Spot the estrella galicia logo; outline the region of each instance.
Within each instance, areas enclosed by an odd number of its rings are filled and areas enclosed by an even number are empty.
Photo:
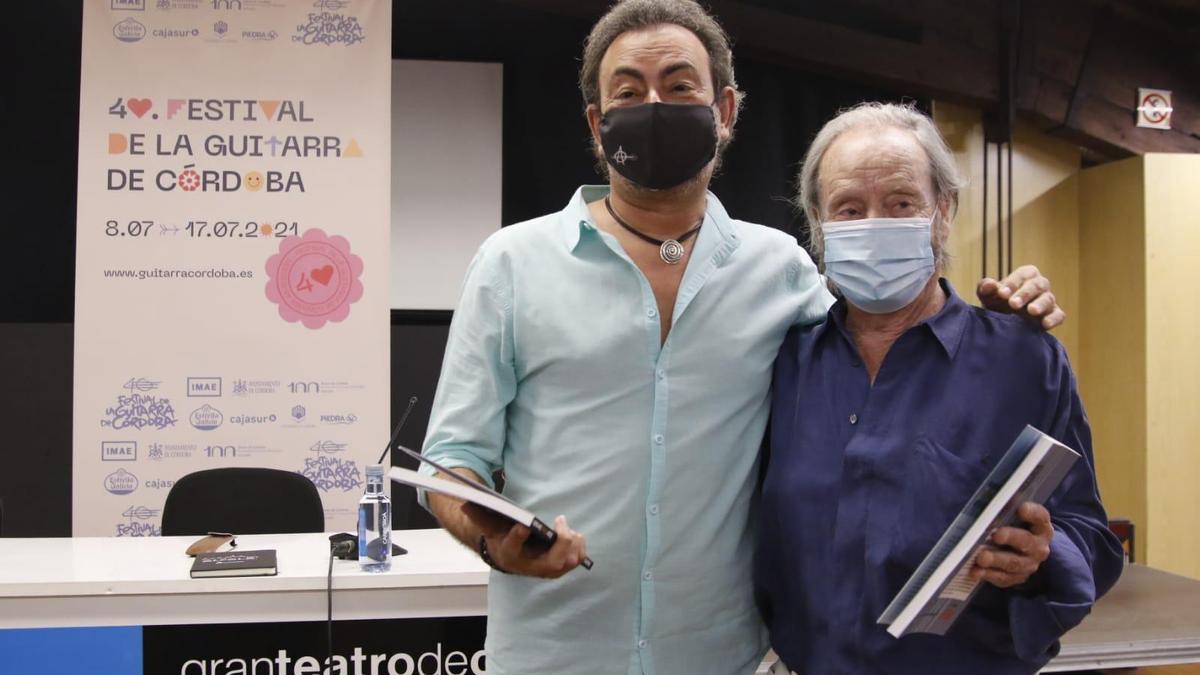
[[[187,377],[187,397],[221,397],[222,393],[222,379],[219,377]]]
[[[138,42],[144,38],[146,34],[146,27],[131,17],[123,20],[114,25],[113,34],[116,39],[123,42],[130,43]]]
[[[191,413],[190,420],[191,425],[198,430],[209,431],[219,428],[224,420],[222,413],[211,405],[205,404]]]
[[[106,441],[101,443],[102,461],[135,461],[137,458],[137,441]]]
[[[297,405],[292,408],[291,413],[292,417],[298,422],[304,420],[306,416],[306,408],[302,405]]]
[[[122,468],[106,476],[103,482],[104,487],[110,494],[117,495],[127,495],[133,493],[138,487],[139,483],[138,479],[135,475],[123,468]]]
[[[145,0],[111,0],[110,6],[112,10],[121,10],[144,11],[145,7]]]

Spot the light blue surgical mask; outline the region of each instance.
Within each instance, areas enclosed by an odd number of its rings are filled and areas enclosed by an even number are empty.
[[[905,307],[917,298],[935,270],[931,241],[932,218],[872,218],[859,220],[827,222],[823,224],[825,273],[852,305],[866,312],[876,314],[890,313]]]

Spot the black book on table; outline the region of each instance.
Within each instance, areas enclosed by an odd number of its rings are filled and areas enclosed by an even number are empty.
[[[191,578],[231,577],[240,576],[273,576],[277,574],[276,550],[229,551],[197,554],[190,572]]]

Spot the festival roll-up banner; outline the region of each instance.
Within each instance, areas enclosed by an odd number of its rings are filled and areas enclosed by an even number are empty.
[[[327,530],[353,529],[366,464],[375,460],[386,441],[389,411],[389,241],[391,0],[84,0],[80,109],[74,379],[73,532],[75,536],[159,535],[163,502],[172,483],[189,472],[218,467],[274,467],[311,477],[323,497]]]

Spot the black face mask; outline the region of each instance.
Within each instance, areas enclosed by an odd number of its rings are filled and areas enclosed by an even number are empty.
[[[715,156],[717,145],[716,122],[712,106],[697,104],[648,103],[634,106],[612,108],[602,116],[600,124],[601,142],[608,164],[626,179],[645,188],[664,189],[675,187],[696,176]]]

